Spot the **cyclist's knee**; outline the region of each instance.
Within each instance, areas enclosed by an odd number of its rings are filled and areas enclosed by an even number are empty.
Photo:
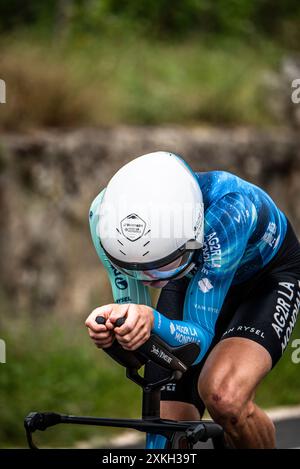
[[[203,383],[200,378],[198,389],[201,397],[208,411],[213,419],[222,426],[227,432],[231,433],[240,429],[245,424],[247,420],[254,413],[254,404],[252,400],[244,394],[237,383],[230,379],[222,382],[212,381],[209,383]]]

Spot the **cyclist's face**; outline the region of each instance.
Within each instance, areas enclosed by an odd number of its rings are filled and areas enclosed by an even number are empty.
[[[143,284],[149,286],[156,288],[163,288],[170,281],[166,280],[150,280],[149,278],[149,281],[142,281]],[[180,265],[182,260],[182,255],[181,257],[170,263],[165,266],[164,266],[156,270],[159,271],[164,272],[169,271],[175,269]],[[146,270],[145,273],[147,273]]]
[[[128,269],[115,265],[115,268],[129,277],[135,278],[137,280],[142,282],[146,285],[150,285],[157,288],[161,288],[166,285],[166,283],[172,279],[178,278],[178,276],[184,273],[184,272],[190,264],[193,256],[193,252],[187,251],[177,259],[164,266],[157,269],[143,270],[134,270]]]
[[[163,281],[157,280],[159,281],[142,281],[143,284],[147,286],[149,286],[155,288],[162,288],[170,281]]]

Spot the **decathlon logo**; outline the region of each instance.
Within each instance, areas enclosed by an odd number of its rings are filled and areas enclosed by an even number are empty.
[[[208,278],[202,278],[198,283],[198,285],[200,289],[203,293],[208,293],[213,287],[213,286]]]
[[[6,84],[4,80],[2,79],[0,79],[0,104],[5,104],[6,102]]]
[[[0,339],[0,363],[6,363],[6,345],[4,340]]]

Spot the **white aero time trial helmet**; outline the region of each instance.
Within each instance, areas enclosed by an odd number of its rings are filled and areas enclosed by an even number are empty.
[[[188,165],[179,157],[172,153],[159,151],[141,156],[133,160],[121,168],[110,180],[105,191],[99,210],[99,221],[97,232],[102,246],[110,262],[120,271],[139,280],[149,281],[162,280],[181,277],[194,267],[193,258],[194,252],[203,246],[204,220],[204,214],[202,194],[196,177]]]

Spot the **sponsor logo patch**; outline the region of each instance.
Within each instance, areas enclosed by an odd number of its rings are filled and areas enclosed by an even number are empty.
[[[204,262],[214,268],[220,268],[221,266],[222,253],[220,241],[218,237],[216,232],[213,232],[206,236],[205,239],[203,249],[203,258]]]
[[[176,329],[175,328],[174,324],[171,322],[170,325],[170,331],[172,335],[174,334]]]
[[[125,290],[127,287],[128,289],[128,283],[125,277],[122,273],[118,271],[115,267],[111,266],[112,270],[114,274],[115,279],[115,286],[120,290]]]
[[[198,283],[198,285],[200,289],[203,293],[208,293],[213,287],[213,286],[208,278],[202,278]]]

